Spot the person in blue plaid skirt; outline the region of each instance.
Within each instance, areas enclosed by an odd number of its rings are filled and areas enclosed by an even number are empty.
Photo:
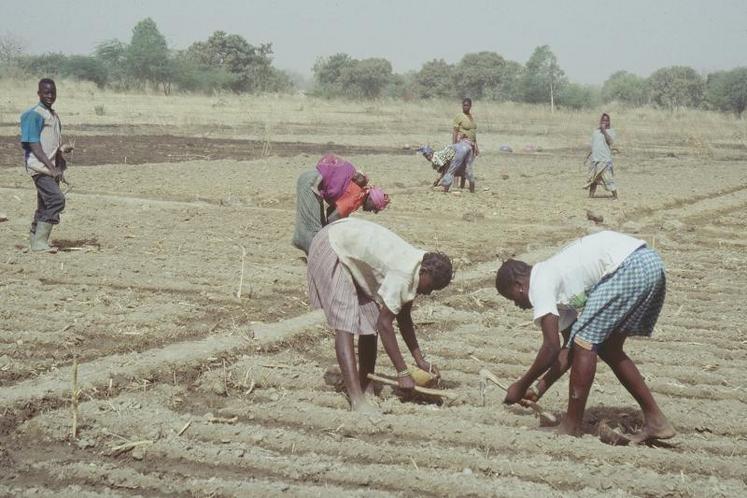
[[[496,287],[499,293],[523,309],[533,309],[534,322],[542,329],[543,343],[533,363],[524,375],[509,387],[504,403],[510,404],[539,399],[567,369],[571,369],[568,410],[558,431],[580,436],[586,402],[595,374],[598,356],[608,364],[622,384],[638,402],[643,412],[644,428],[630,440],[637,443],[652,439],[666,439],[675,436],[674,429],[660,409],[636,366],[622,349],[626,338],[632,335],[650,336],[661,311],[666,291],[665,269],[658,252],[646,246],[645,241],[612,231],[602,231],[574,241],[550,258],[531,266],[521,261],[510,259],[504,262],[497,272]],[[535,390],[530,386],[538,379]],[[565,339],[562,348],[559,337]]]

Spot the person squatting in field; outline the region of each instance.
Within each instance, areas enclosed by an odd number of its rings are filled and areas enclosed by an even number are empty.
[[[614,174],[611,148],[616,137],[616,132],[611,127],[610,117],[607,113],[603,113],[600,119],[598,128],[593,131],[591,142],[591,149],[585,160],[591,160],[589,164],[587,183],[584,188],[589,188],[589,197],[594,197],[598,185],[602,184],[604,188],[611,193],[613,199],[617,199],[618,195],[617,190],[617,185],[614,178]]]
[[[536,402],[567,369],[571,368],[568,409],[559,429],[562,433],[580,435],[587,398],[595,375],[598,356],[609,365],[619,380],[639,404],[643,412],[644,428],[630,440],[634,442],[674,437],[675,431],[660,409],[636,366],[623,350],[626,338],[632,335],[650,336],[662,308],[666,291],[665,269],[658,253],[647,247],[645,241],[612,231],[602,231],[574,241],[550,258],[533,266],[510,258],[500,266],[496,278],[496,287],[499,293],[523,309],[533,309],[534,322],[542,328],[543,342],[534,362],[520,379],[509,387],[505,400],[507,404],[520,403],[524,398]],[[535,392],[530,386],[539,378]],[[560,333],[565,341],[561,349],[559,338]]]
[[[471,147],[465,141],[461,141],[454,144],[448,145],[440,150],[435,151],[428,145],[421,146],[417,150],[430,162],[433,169],[439,173],[439,178],[434,182],[433,187],[438,188],[444,192],[448,192],[457,176],[468,179],[470,192],[474,193],[475,189],[475,181],[470,158],[472,155]]]
[[[366,211],[377,213],[385,208],[390,202],[389,196],[380,188],[368,185],[368,178],[357,170],[351,163],[332,154],[325,154],[318,163],[316,169],[302,173],[297,181],[296,219],[292,245],[308,254],[313,237],[327,224],[348,216],[361,207]],[[324,209],[327,202],[328,208]]]
[[[57,249],[49,245],[49,238],[53,227],[60,222],[60,213],[65,209],[65,197],[59,186],[66,168],[66,162],[63,155],[61,124],[58,114],[52,107],[56,100],[56,85],[52,79],[44,78],[39,81],[37,94],[40,101],[22,114],[20,118],[21,144],[24,151],[24,163],[26,173],[31,176],[37,190],[37,204],[30,230],[30,250],[36,252],[53,252]]]
[[[399,388],[413,390],[415,385],[398,345],[393,326],[395,318],[402,336],[417,366],[438,376],[438,370],[425,359],[417,340],[411,313],[413,301],[418,294],[429,295],[432,291],[443,289],[451,282],[453,272],[451,260],[444,253],[424,251],[414,247],[389,230],[377,224],[357,218],[347,218],[327,225],[314,238],[309,251],[307,275],[310,303],[314,309],[323,309],[329,326],[335,331],[335,351],[352,410],[373,413],[377,410],[366,400],[366,394],[373,394],[373,386],[367,376],[374,371],[377,353],[377,341],[380,334],[383,345],[397,372]],[[358,336],[358,363],[354,353],[354,336]]]

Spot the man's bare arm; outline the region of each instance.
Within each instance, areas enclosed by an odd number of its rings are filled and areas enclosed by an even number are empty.
[[[547,372],[540,379],[536,384],[538,399],[543,396],[546,391],[570,368],[572,360],[572,345],[569,344],[558,353],[556,360]],[[564,336],[564,341],[568,342],[568,337],[570,333],[570,329],[566,329],[560,333]]]
[[[613,145],[614,141],[605,128],[601,127],[600,126],[600,130],[605,138],[607,145],[611,147]]]
[[[510,404],[519,402],[524,396],[526,392],[533,382],[541,375],[546,372],[556,361],[561,348],[559,337],[558,323],[559,317],[550,313],[541,318],[541,326],[543,334],[543,343],[538,352],[534,361],[525,374],[517,381],[510,386],[504,402]]]
[[[42,172],[40,173],[47,174],[53,177],[57,177],[61,175],[61,173],[47,156],[42,147],[40,143],[36,142],[28,142],[29,147],[31,151],[38,160],[44,164],[50,173]]]

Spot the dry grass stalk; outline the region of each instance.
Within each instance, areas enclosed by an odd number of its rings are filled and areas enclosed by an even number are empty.
[[[182,428],[177,434],[179,436],[181,436],[191,425],[192,421],[190,419]]]
[[[272,139],[271,128],[269,124],[265,122],[265,126],[263,142],[262,156],[265,157],[269,156],[272,148]]]
[[[284,369],[288,368],[292,368],[292,366],[291,365],[279,364],[261,364],[260,366],[265,368]]]
[[[125,443],[121,445],[116,446],[111,448],[112,455],[116,455],[129,451],[139,446],[148,445],[154,444],[154,440],[141,440],[139,441],[133,441]]]
[[[241,299],[244,278],[245,266],[245,259],[247,252],[244,246],[241,246],[242,253],[241,258],[241,267],[239,285],[236,294],[236,299]]]
[[[238,416],[230,417],[232,418],[217,417],[211,416],[213,417],[208,418],[208,422],[213,423],[221,423],[232,424],[237,422],[238,420]]]
[[[77,357],[73,359],[72,378],[71,399],[72,421],[71,435],[73,439],[77,439],[78,429],[78,408],[80,391],[78,388],[78,366]]]

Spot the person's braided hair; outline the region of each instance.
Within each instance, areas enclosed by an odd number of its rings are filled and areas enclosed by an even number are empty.
[[[428,273],[431,278],[434,290],[440,290],[446,287],[451,281],[453,277],[453,267],[450,258],[445,254],[441,252],[427,252],[423,257],[420,269],[420,273]]]
[[[495,284],[498,292],[503,295],[510,290],[511,286],[521,277],[529,277],[531,270],[531,266],[522,261],[513,259],[508,259],[501,265],[497,272]]]

